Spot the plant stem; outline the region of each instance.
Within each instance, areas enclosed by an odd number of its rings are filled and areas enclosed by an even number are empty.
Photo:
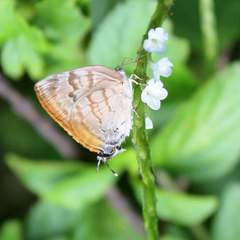
[[[214,72],[215,68],[216,61],[217,55],[217,41],[216,22],[214,8],[214,1],[210,0],[200,0],[199,5],[200,3],[200,13],[201,27],[203,38],[204,60],[205,60],[204,67],[206,71],[207,76],[212,74]]]
[[[134,88],[133,106],[136,111],[141,118],[139,120],[138,115],[134,114],[133,123],[133,137],[132,141],[134,146],[136,150],[138,163],[139,167],[139,171],[142,178],[143,198],[143,212],[144,224],[148,239],[150,240],[154,240],[158,239],[158,220],[156,210],[155,182],[155,177],[153,172],[153,168],[148,145],[148,137],[147,133],[145,129],[145,116],[146,108],[145,104],[141,100],[141,94],[142,90],[140,85],[135,85]],[[160,27],[166,17],[169,9],[172,3],[172,0],[159,0],[155,11],[151,19],[150,23],[144,36],[143,37],[142,42],[137,52],[137,54],[141,55],[145,53],[145,51],[142,46],[143,46],[143,41],[147,39],[148,31],[152,28]],[[146,78],[147,56],[143,57],[141,62],[138,62],[134,73],[141,78]]]

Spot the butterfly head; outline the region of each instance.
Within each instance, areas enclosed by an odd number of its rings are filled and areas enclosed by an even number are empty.
[[[109,160],[119,153],[121,153],[125,151],[125,149],[120,148],[122,147],[117,146],[113,146],[109,145],[110,146],[106,146],[103,151],[98,152],[97,155],[97,162],[98,160],[97,168],[96,172],[98,172],[99,168],[101,162],[104,162],[109,169],[114,173],[114,176],[118,176],[118,174],[110,168],[111,167],[107,164],[107,160]]]

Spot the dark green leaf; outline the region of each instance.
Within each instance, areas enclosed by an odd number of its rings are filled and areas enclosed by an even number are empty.
[[[102,240],[110,239],[119,240],[132,239],[136,240],[145,239],[135,228],[134,223],[131,223],[127,216],[124,216],[122,212],[115,209],[105,201],[101,201],[93,206],[86,208],[81,212],[80,219],[77,225],[73,236],[73,240],[93,240],[91,239]]]
[[[219,47],[222,49],[232,45],[240,36],[239,26],[240,24],[240,1],[238,0],[230,0],[226,1],[222,0],[214,1],[215,5],[217,22],[218,40]]]
[[[66,39],[64,40],[70,42],[74,41],[75,42],[79,40],[80,36],[83,36],[87,30],[89,26],[89,22],[81,13],[75,4],[75,0],[43,0],[38,3],[37,6],[38,11],[35,17],[34,22],[43,30],[46,35],[53,40],[58,41],[61,39]]]
[[[44,239],[48,240],[59,239],[66,239],[64,238],[60,238],[56,236],[68,233],[73,229],[79,217],[79,213],[65,208],[47,203],[39,202],[31,208],[29,213],[27,217],[26,225],[27,225],[26,229],[27,229],[26,233],[27,239]]]
[[[95,29],[101,22],[105,17],[109,11],[110,10],[118,3],[121,2],[125,1],[123,0],[107,0],[103,1],[95,0],[91,0],[90,3],[91,16],[92,22],[92,28]]]
[[[199,4],[199,0],[187,0],[183,1],[175,1],[170,11],[171,12],[170,16],[174,23],[174,29],[176,34],[185,38],[189,39],[191,44],[196,50],[200,51],[202,48],[202,36],[200,26]]]
[[[97,201],[102,198],[108,189],[115,184],[117,179],[107,167],[102,166],[96,175],[96,166],[92,167],[84,163],[62,162],[50,162],[42,161],[40,162],[32,161],[13,155],[9,155],[7,158],[7,162],[9,166],[26,186],[28,188],[33,192],[41,196],[42,198],[51,203],[61,205],[68,208],[79,209],[83,208],[87,205]]]

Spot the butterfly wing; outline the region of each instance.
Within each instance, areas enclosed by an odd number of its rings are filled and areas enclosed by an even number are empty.
[[[124,94],[130,90],[129,82],[118,72],[109,68],[101,66],[89,66],[51,75],[35,84],[35,88],[38,98],[43,107],[75,140],[91,151],[97,152],[102,151],[109,145],[114,146],[119,146],[124,139],[129,134],[131,126],[131,98],[130,94]]]

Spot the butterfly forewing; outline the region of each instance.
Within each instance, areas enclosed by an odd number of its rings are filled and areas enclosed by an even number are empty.
[[[104,149],[109,146],[119,146],[125,137],[129,135],[131,124],[131,85],[124,74],[109,68],[101,66],[89,66],[51,75],[40,81],[35,86],[35,90],[42,106],[75,140],[91,151],[104,153]]]

